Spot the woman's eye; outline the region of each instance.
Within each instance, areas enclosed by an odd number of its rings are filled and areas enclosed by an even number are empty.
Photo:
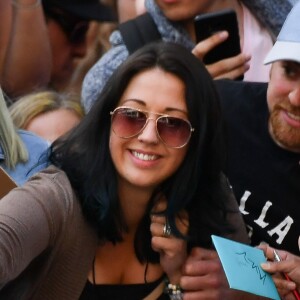
[[[137,120],[144,120],[146,117],[144,113],[136,110],[129,110],[131,111],[127,111],[126,116],[129,118]]]
[[[169,127],[173,127],[177,126],[177,124],[178,122],[176,118],[165,117],[163,118],[162,118],[159,120],[161,124],[162,123]]]

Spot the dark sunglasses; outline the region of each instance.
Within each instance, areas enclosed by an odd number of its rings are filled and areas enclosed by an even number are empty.
[[[150,113],[158,116],[156,119],[150,118],[148,112],[142,110],[124,106],[120,106],[122,107],[117,107],[114,111],[110,112],[111,116],[112,131],[120,138],[131,138],[136,136],[142,132],[146,126],[149,120],[154,120],[156,123],[156,131],[158,136],[163,143],[167,146],[173,148],[180,148],[185,146],[189,142],[191,135],[194,130],[191,125],[191,123],[187,120],[163,114],[155,113]]]
[[[46,9],[45,12],[46,16],[51,19],[58,23],[67,36],[71,44],[80,44],[84,42],[85,42],[86,35],[89,27],[89,21],[83,20],[69,14],[67,14],[61,11],[52,9]]]

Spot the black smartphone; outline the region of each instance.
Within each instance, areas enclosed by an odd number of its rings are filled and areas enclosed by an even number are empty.
[[[204,64],[211,64],[220,60],[234,56],[238,55],[241,51],[240,44],[239,31],[237,17],[235,11],[230,9],[227,9],[216,12],[211,13],[203,14],[196,16],[194,23],[197,43],[207,38],[216,33],[224,30],[229,33],[229,37],[222,43],[217,46],[207,53],[203,59]]]

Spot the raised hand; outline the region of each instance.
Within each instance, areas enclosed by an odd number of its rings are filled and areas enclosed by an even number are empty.
[[[248,61],[252,58],[249,56],[241,53],[239,55],[218,61],[218,62],[208,65],[206,67],[208,71],[214,79],[222,79],[220,78],[234,79],[244,74],[249,68]],[[228,38],[228,34],[225,30],[221,32],[217,33],[206,39],[198,43],[192,51],[193,54],[201,60],[203,60],[203,58],[208,52],[219,44],[223,42]]]
[[[160,263],[164,271],[168,275],[169,281],[173,284],[178,284],[180,281],[182,270],[183,263],[185,262],[187,255],[187,243],[184,239],[176,237],[170,232],[167,221],[165,216],[160,214],[155,214],[155,212],[160,212],[165,210],[167,204],[165,199],[159,201],[156,205],[151,216],[151,224],[150,228],[152,235],[152,248],[156,251],[160,253]],[[176,225],[179,231],[183,234],[187,234],[188,228],[188,218],[186,213],[182,212],[176,219]]]

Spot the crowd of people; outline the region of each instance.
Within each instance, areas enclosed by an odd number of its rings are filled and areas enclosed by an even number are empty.
[[[298,215],[300,188],[300,70],[300,0],[182,0],[178,1],[148,0],[2,0],[0,4],[0,166],[18,185],[0,200],[0,299],[170,299],[174,300],[213,299],[264,299],[259,296],[230,288],[219,257],[212,244],[211,234],[224,237],[259,248],[264,252],[267,262],[261,264],[261,268],[272,276],[281,298],[287,300],[300,299],[300,220]],[[241,51],[238,55],[205,65],[203,59],[207,53],[228,38],[228,32],[221,31],[202,41],[196,41],[194,19],[197,15],[215,12],[225,9],[233,9],[237,17]],[[149,15],[160,37],[158,41],[149,41],[131,53],[118,26],[143,14]]]

